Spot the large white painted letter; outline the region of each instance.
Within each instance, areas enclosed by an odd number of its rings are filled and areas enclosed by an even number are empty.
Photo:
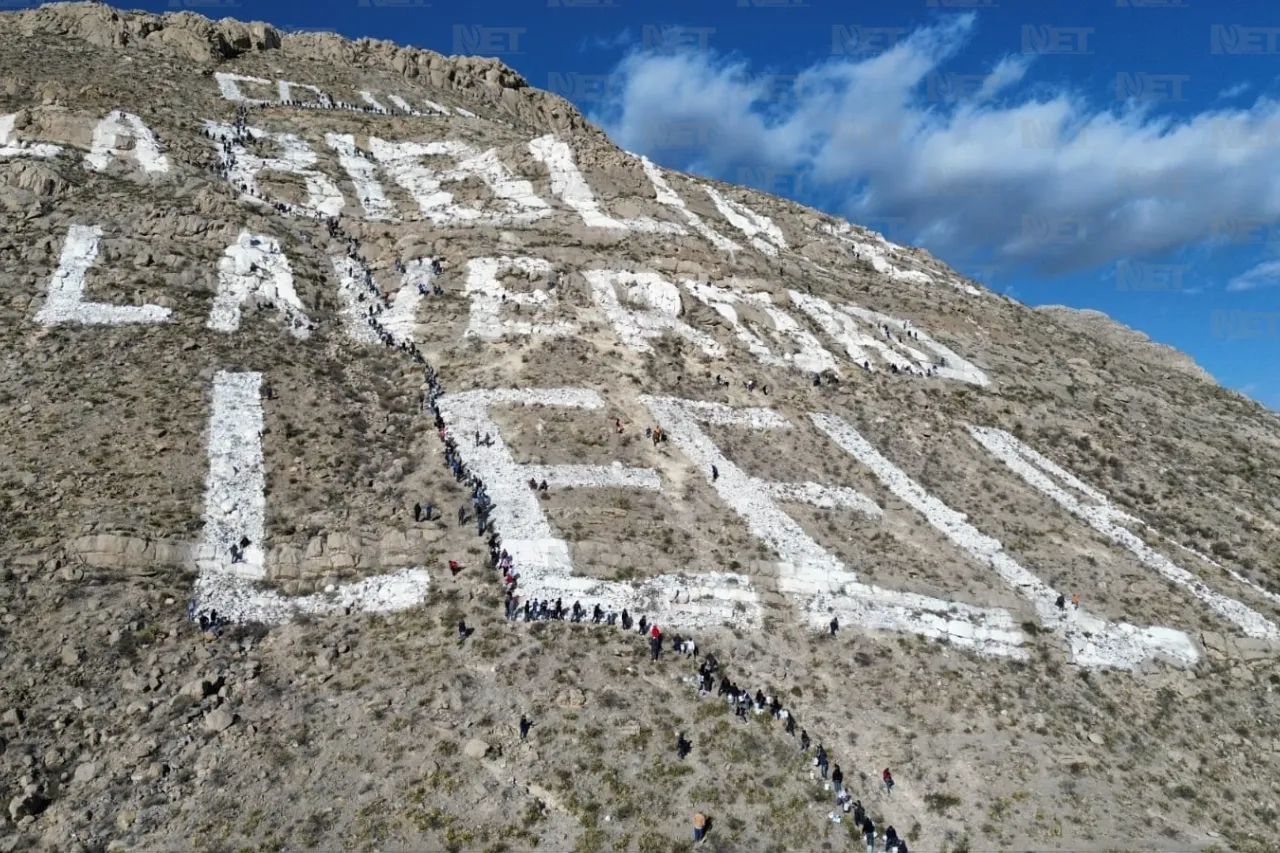
[[[1008,555],[999,541],[982,533],[966,521],[966,517],[934,497],[881,454],[841,417],[824,414],[812,414],[812,421],[839,446],[868,468],[892,494],[919,512],[940,533],[979,564],[989,566],[1011,587],[1031,603],[1041,623],[1063,637],[1076,664],[1088,667],[1132,668],[1148,660],[1161,658],[1178,665],[1193,665],[1200,656],[1194,645],[1183,632],[1161,627],[1141,628],[1125,623],[1110,623],[1083,610],[1060,611],[1055,603],[1059,593]]]
[[[839,308],[824,299],[791,290],[789,294],[792,301],[828,335],[843,346],[849,358],[860,365],[873,363],[867,351],[872,349],[886,362],[911,375],[920,375],[931,370],[938,376],[982,386],[990,384],[984,372],[920,330],[899,319],[850,305]],[[932,358],[909,344],[908,340],[933,353]],[[899,334],[896,340],[888,336],[894,331]],[[885,325],[892,331],[886,334]]]
[[[246,97],[239,87],[238,83],[251,83],[269,86],[273,83],[268,79],[222,72],[215,72],[214,77],[218,84],[220,92],[226,100],[253,105],[267,105],[275,102],[270,99],[255,99]]]
[[[84,157],[84,167],[100,172],[106,170],[112,158],[124,159],[128,149],[120,146],[119,141],[121,137],[131,139],[133,155],[143,170],[150,174],[163,174],[169,171],[169,163],[153,133],[138,116],[117,110],[112,112],[94,127],[90,152]]]
[[[862,240],[847,221],[840,220],[838,224],[824,223],[820,226],[821,233],[834,237],[848,250],[853,251],[856,257],[868,261],[876,272],[893,280],[925,285],[933,284],[934,279],[924,271],[900,268],[890,263],[886,256],[900,252],[902,247],[885,239],[882,235],[872,232],[869,240]],[[983,293],[973,286],[961,281],[953,276],[946,276],[945,281],[948,285],[969,295],[979,296]]]
[[[507,289],[499,280],[499,275],[517,273],[530,280],[547,279],[552,273],[552,265],[545,260],[529,257],[504,257],[495,258],[476,258],[467,263],[466,292],[471,302],[470,321],[465,334],[495,341],[507,334],[525,336],[562,337],[575,334],[578,330],[577,324],[566,321],[539,323],[501,319],[502,308],[509,304],[521,308],[531,308],[536,312],[553,314],[557,306],[557,298],[546,290],[514,291]]]
[[[390,95],[389,98],[393,104],[406,113],[413,116],[419,116],[423,114],[410,104],[403,98],[397,95]]]
[[[547,480],[550,486],[661,489],[660,477],[653,469],[582,465],[548,466],[517,465],[488,411],[493,405],[543,405],[600,410],[605,403],[595,391],[581,389],[467,391],[440,397],[439,407],[449,430],[455,435],[490,434],[494,443],[475,447],[469,440],[456,443],[469,468],[484,481],[494,504],[492,519],[521,576],[520,587],[526,596],[542,599],[582,600],[589,610],[593,602],[648,614],[672,626],[704,627],[731,621],[737,624],[759,622],[759,603],[746,577],[723,572],[683,576],[669,575],[634,583],[604,581],[573,575],[568,543],[556,537],[528,480]]]
[[[709,185],[702,185],[704,189],[722,215],[735,227],[744,233],[755,248],[769,256],[776,256],[779,249],[787,249],[787,243],[782,232],[769,217],[754,212],[742,204],[727,198]]]
[[[208,435],[209,466],[205,494],[205,523],[202,540],[191,556],[199,572],[195,587],[197,612],[214,611],[232,621],[274,623],[287,621],[298,613],[322,614],[350,609],[380,612],[399,610],[415,606],[424,599],[431,579],[425,568],[417,567],[341,586],[333,592],[292,599],[257,584],[266,578],[265,553],[265,468],[261,440],[264,422],[260,399],[261,374],[221,372],[215,377]]]
[[[1123,512],[1106,497],[1005,431],[993,428],[969,426],[968,430],[974,439],[1030,485],[1101,534],[1129,551],[1144,565],[1154,570],[1167,580],[1182,587],[1224,619],[1238,626],[1247,636],[1274,642],[1280,640],[1280,631],[1275,624],[1244,604],[1215,592],[1201,580],[1151,548],[1139,537],[1124,527],[1125,523],[1146,526],[1143,522]]]
[[[327,133],[325,137],[326,144],[336,152],[340,163],[350,179],[367,218],[373,220],[391,221],[397,218],[397,212],[394,205],[388,199],[383,188],[375,176],[375,165],[359,151],[355,143],[354,136],[350,134]]]
[[[22,156],[46,158],[55,156],[63,149],[59,146],[41,143],[36,144],[17,141],[12,138],[12,134],[17,118],[17,114],[0,115],[0,157],[18,157]]]
[[[294,91],[296,89],[304,89],[313,92],[316,98],[314,103],[299,103],[304,106],[327,108],[332,106],[332,100],[329,95],[316,86],[309,84],[302,84],[290,81],[281,80],[277,81],[280,102],[285,103],[297,100]]]
[[[685,339],[701,348],[710,357],[722,356],[725,350],[713,337],[690,326],[679,319],[683,309],[679,288],[654,273],[601,270],[590,270],[582,273],[591,288],[593,299],[612,324],[625,346],[640,352],[652,352],[651,341],[669,333]],[[618,299],[615,284],[622,285],[626,290],[627,307]]]
[[[339,283],[339,295],[343,303],[341,313],[348,336],[362,343],[380,343],[379,337],[368,321],[372,316],[389,333],[397,344],[414,342],[417,312],[424,289],[430,288],[434,279],[430,259],[417,259],[406,264],[400,287],[389,306],[372,280],[372,272],[350,257],[338,256],[330,259]]]
[[[646,175],[654,188],[658,203],[671,207],[681,213],[692,228],[719,249],[731,253],[741,251],[742,247],[712,228],[694,212],[688,208],[683,199],[670,187],[658,166],[645,157],[628,152],[632,156],[638,158]]]
[[[716,311],[732,325],[736,336],[762,364],[799,369],[809,373],[820,373],[828,370],[839,374],[834,358],[811,333],[804,329],[789,315],[775,306],[769,293],[744,292],[735,288],[727,288],[685,279],[683,283],[692,295]],[[798,352],[778,355],[764,341],[740,313],[739,308],[746,305],[768,316],[773,325],[773,336],[794,345]]]
[[[280,157],[262,157],[250,152],[244,144],[238,141],[234,127],[205,120],[205,127],[220,144],[219,153],[226,170],[228,182],[242,191],[241,200],[266,205],[277,203],[262,194],[257,182],[258,172],[274,171],[301,176],[309,193],[306,203],[289,206],[311,216],[337,217],[346,203],[339,189],[329,178],[316,168],[317,156],[306,143],[292,133],[271,133],[252,127],[245,127],[244,133],[259,143],[272,142],[281,147]]]
[[[548,169],[552,191],[568,206],[578,213],[587,227],[680,235],[687,234],[686,230],[678,224],[658,221],[645,217],[623,220],[616,219],[603,212],[592,191],[578,167],[571,146],[551,134],[529,141],[528,147],[533,156]]]
[[[97,257],[102,231],[98,226],[71,225],[68,231],[58,266],[51,279],[45,302],[34,319],[45,326],[74,323],[89,325],[152,324],[168,321],[172,310],[157,305],[121,306],[84,301],[86,273]]]
[[[376,112],[382,114],[390,114],[390,111],[385,108],[370,91],[363,90],[358,93],[364,101]]]
[[[254,235],[246,230],[241,232],[236,243],[228,247],[219,262],[218,289],[207,324],[208,328],[230,333],[239,329],[243,303],[252,297],[263,299],[280,312],[294,336],[303,340],[309,336],[311,325],[294,287],[291,267],[277,239],[263,235]]]
[[[535,194],[531,182],[515,178],[498,157],[496,149],[479,152],[464,143],[455,141],[429,142],[390,142],[371,136],[370,145],[373,155],[398,184],[414,198],[423,213],[435,223],[459,225],[498,225],[533,222],[552,213],[549,205]],[[442,183],[463,181],[477,178],[488,187],[499,210],[489,211],[455,202],[453,194],[441,189]],[[444,156],[455,158],[455,168],[439,174],[421,162],[421,157]]]
[[[883,515],[876,503],[852,489],[807,483],[791,484],[774,483],[747,475],[720,452],[699,426],[704,423],[758,430],[790,429],[788,420],[767,409],[734,409],[721,404],[644,396],[640,399],[655,415],[672,441],[706,476],[711,487],[746,523],[752,532],[779,554],[778,590],[797,598],[811,628],[823,629],[832,617],[874,629],[912,633],[948,642],[987,655],[1027,658],[1022,635],[1011,614],[1002,609],[978,607],[859,583],[856,575],[810,537],[798,523],[778,507],[779,502],[808,503],[816,506],[849,508],[874,518]],[[718,479],[709,476],[713,464],[719,472]]]

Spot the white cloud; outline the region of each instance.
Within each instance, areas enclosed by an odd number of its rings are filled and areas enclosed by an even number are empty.
[[[623,30],[615,36],[609,38],[597,36],[584,37],[579,43],[579,53],[584,53],[592,50],[611,51],[627,47],[635,41],[629,28]]]
[[[1229,281],[1226,290],[1234,292],[1239,292],[1280,285],[1280,260],[1273,260],[1260,263]]]
[[[593,116],[623,148],[648,154],[663,164],[732,179],[742,166],[803,175],[808,200],[856,220],[905,219],[909,238],[959,261],[987,248],[1001,265],[1031,265],[1039,273],[1089,269],[1121,257],[1151,257],[1205,241],[1221,220],[1280,217],[1280,102],[1262,97],[1249,109],[1210,110],[1179,120],[1157,113],[1151,101],[1098,105],[1076,92],[1024,85],[1030,66],[1025,56],[996,61],[978,98],[941,104],[926,100],[923,83],[962,48],[973,30],[973,15],[965,14],[911,33],[890,49],[871,57],[830,57],[795,74],[794,98],[778,101],[747,62],[708,51],[659,56],[632,53],[619,64],[617,94]]]
[[[1251,86],[1247,81],[1238,83],[1219,92],[1217,97],[1221,100],[1233,99],[1245,93]]]
[[[1011,56],[1001,60],[984,81],[982,86],[977,96],[977,100],[983,101],[992,99],[1001,92],[1021,82],[1029,68],[1032,56]]]

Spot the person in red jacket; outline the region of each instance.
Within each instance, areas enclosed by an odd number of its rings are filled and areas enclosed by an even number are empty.
[[[887,793],[891,794],[894,782],[890,769],[886,767],[883,771],[882,777],[887,789]]]

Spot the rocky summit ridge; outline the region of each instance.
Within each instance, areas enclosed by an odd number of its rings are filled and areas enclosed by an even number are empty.
[[[860,850],[866,841],[813,758],[819,743],[873,823],[878,850],[890,825],[913,851],[1273,851],[1278,844],[1280,419],[1214,381],[1190,359],[1094,312],[1028,307],[977,285],[925,252],[784,199],[668,170],[617,147],[564,100],[536,89],[499,62],[240,22],[68,2],[0,17],[0,594],[0,850],[479,850],[670,851],[690,849],[694,811],[711,817],[704,845],[721,850]],[[640,633],[659,626],[657,650]]]

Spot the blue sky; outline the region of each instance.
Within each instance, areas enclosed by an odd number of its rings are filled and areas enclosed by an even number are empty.
[[[1025,302],[1098,309],[1190,354],[1225,383],[1280,411],[1280,16],[1271,2],[1191,0],[902,0],[892,3],[822,0],[510,0],[367,0],[267,2],[220,0],[146,0],[141,7],[266,21],[286,29],[328,29],[350,37],[383,38],[444,52],[497,55],[533,84],[570,98],[622,145],[670,168],[694,171],[788,196],[874,228],[897,242],[919,244],[975,279]]]

